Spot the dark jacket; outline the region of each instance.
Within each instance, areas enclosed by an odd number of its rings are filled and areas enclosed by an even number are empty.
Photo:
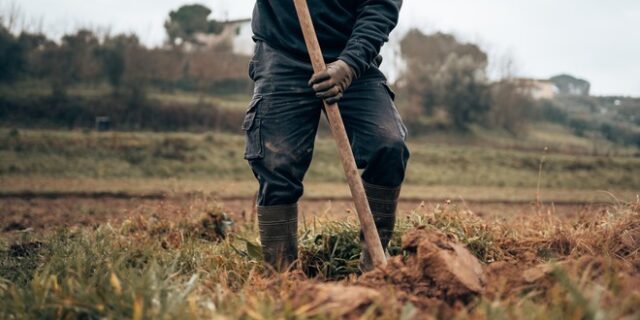
[[[380,48],[388,39],[389,33],[393,30],[397,23],[402,0],[308,0],[308,4],[323,54],[327,63],[340,59],[350,65],[356,72],[357,76],[361,75],[373,65],[377,65]],[[278,50],[293,56],[298,59],[310,61],[294,6],[293,0],[257,0],[253,12],[252,27],[255,41],[263,41]]]

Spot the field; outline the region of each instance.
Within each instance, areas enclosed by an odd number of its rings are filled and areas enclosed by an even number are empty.
[[[240,135],[217,133],[111,132],[36,130],[6,130],[0,130],[0,176],[10,181],[11,177],[49,177],[75,179],[174,179],[180,181],[201,181],[224,180],[249,181],[253,179],[246,162],[242,161],[244,138]],[[518,150],[513,148],[433,143],[425,139],[408,142],[412,155],[406,182],[410,185],[515,188],[542,188],[584,190],[639,190],[640,176],[631,174],[640,170],[640,159],[631,155],[593,155],[581,152],[567,152],[572,149],[557,143],[550,144],[548,153],[543,148]],[[336,165],[337,156],[331,138],[318,138],[311,168],[307,180],[313,182],[344,182],[342,169]],[[12,183],[3,183],[3,189],[11,188]]]
[[[519,206],[518,213],[504,214],[496,207],[442,203],[403,205],[401,218],[391,248],[394,257],[388,269],[359,276],[357,230],[352,211],[347,204],[305,203],[305,214],[300,225],[301,268],[292,274],[272,275],[260,265],[256,229],[250,202],[222,204],[203,195],[170,200],[134,199],[3,199],[3,213],[26,213],[43,219],[29,226],[3,220],[4,227],[0,255],[0,314],[2,318],[239,318],[250,319],[354,317],[401,319],[457,318],[590,319],[638,318],[640,263],[640,202],[600,206],[578,206],[560,213],[551,205]],[[481,261],[486,281],[481,292],[472,292],[451,283],[440,283],[407,243],[411,230],[419,227],[442,232],[455,242],[463,244]]]
[[[640,201],[638,197],[640,160],[625,151],[609,155],[587,153],[588,140],[539,132],[520,142],[493,134],[459,144],[452,136],[410,141],[412,156],[407,183],[403,189],[399,223],[390,250],[393,256],[387,268],[362,275],[357,267],[360,252],[355,215],[331,139],[319,137],[301,206],[299,268],[290,274],[275,275],[261,265],[253,199],[256,185],[244,160],[242,136],[224,133],[105,132],[20,129],[2,129],[0,133],[0,318],[144,318],[299,319],[303,318],[472,319],[632,319],[640,316],[635,307],[640,301]],[[427,243],[440,243],[431,249],[438,252],[465,247],[481,264],[480,288],[452,281],[447,268],[439,269],[423,254]]]
[[[311,166],[304,180],[304,196],[299,200],[298,228],[273,216],[258,220],[257,182],[245,159],[245,121],[252,94],[263,94],[256,119],[248,132],[266,142],[270,130],[258,130],[277,103],[265,95],[293,97],[299,88],[283,68],[269,68],[271,57],[250,49],[251,19],[228,20],[224,2],[212,8],[199,4],[173,5],[156,2],[152,11],[122,13],[112,27],[95,25],[90,19],[119,12],[117,3],[87,15],[74,1],[55,3],[66,17],[44,7],[45,16],[33,18],[26,0],[4,6],[0,0],[0,221],[0,320],[29,319],[420,319],[513,319],[640,320],[640,97],[592,95],[610,91],[616,79],[585,69],[565,70],[595,77],[586,80],[567,73],[546,79],[523,78],[541,73],[533,69],[522,75],[510,52],[486,51],[486,46],[473,42],[488,35],[464,36],[464,26],[451,26],[458,36],[408,20],[382,53],[392,75],[386,87],[407,129],[410,156],[386,263],[364,273],[360,225],[326,118],[320,121]],[[386,6],[381,20],[363,16],[363,5],[356,11],[377,29],[349,42],[353,60],[363,60],[394,23],[395,8]],[[281,274],[264,261],[262,240],[279,241],[297,231],[297,259]],[[372,207],[388,218],[396,203],[379,198]],[[347,25],[320,34],[322,46],[336,41]],[[168,13],[159,25],[136,29],[159,10]],[[529,43],[544,48],[552,38],[535,31]],[[359,73],[364,82],[379,85],[374,67]],[[307,73],[292,52],[290,73]],[[584,47],[580,37],[564,37],[565,47]],[[265,228],[277,229],[282,222],[290,232],[270,236]],[[265,78],[265,92],[257,91],[251,79]],[[65,21],[74,16],[85,21],[70,29]],[[325,10],[313,16],[316,23],[329,16]],[[629,95],[628,85],[612,91]],[[261,69],[278,71],[264,78]],[[609,28],[609,35],[629,32]],[[558,54],[556,60],[580,58]],[[127,18],[136,22],[122,30]],[[342,7],[336,14],[357,9]],[[333,75],[330,82],[345,84]],[[281,166],[280,160],[265,165]]]
[[[191,105],[202,104],[214,104],[224,108],[241,109],[247,106],[247,94],[238,94],[214,95],[203,93],[186,92],[178,90],[174,90],[167,92],[157,90],[151,90],[148,94],[148,98],[169,104],[174,103]],[[20,99],[27,97],[47,97],[51,95],[51,85],[45,81],[31,79],[29,80],[18,81],[12,84],[0,84],[0,96],[6,98]],[[67,93],[70,97],[79,98],[98,98],[110,95],[111,88],[105,83],[99,83],[91,85],[82,84],[70,86]]]

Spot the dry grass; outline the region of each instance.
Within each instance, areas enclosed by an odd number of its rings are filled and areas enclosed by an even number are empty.
[[[420,206],[400,222],[392,244],[392,254],[404,254],[399,246],[399,236],[418,225],[442,231],[464,244],[484,263],[490,280],[485,293],[469,301],[439,302],[436,309],[398,299],[404,293],[384,288],[375,288],[350,297],[358,300],[358,308],[347,308],[357,300],[332,302],[332,311],[343,310],[344,314],[327,313],[315,294],[318,283],[339,281],[345,294],[353,293],[358,275],[355,265],[358,258],[356,222],[319,219],[308,220],[301,230],[301,271],[286,275],[269,276],[260,264],[256,232],[253,223],[234,216],[235,223],[230,225],[224,215],[224,209],[216,206],[196,210],[180,209],[169,219],[155,215],[133,216],[118,224],[107,224],[92,228],[70,228],[39,234],[21,233],[5,234],[0,257],[0,318],[192,318],[291,319],[315,317],[418,318],[426,317],[472,319],[518,318],[529,319],[610,319],[639,317],[635,306],[640,302],[640,200],[587,214],[561,217],[543,211],[535,215],[504,218],[482,218],[462,208],[445,204],[432,209]],[[385,299],[375,299],[378,289]],[[363,299],[361,294],[373,294],[371,299]]]
[[[212,133],[108,132],[103,133],[93,132],[41,130],[0,130],[0,176],[33,178],[42,177],[89,179],[125,179],[230,180],[253,180],[248,164],[241,158],[244,151],[244,138],[240,135]],[[632,174],[640,169],[640,159],[629,156],[595,156],[550,152],[545,156],[544,171],[540,180],[539,170],[542,151],[522,151],[489,147],[426,143],[422,141],[410,141],[409,145],[412,155],[407,174],[407,185],[444,186],[463,189],[467,187],[503,189],[510,190],[522,188],[532,190],[539,184],[543,188],[553,190],[585,190],[636,191],[640,185],[640,176]],[[319,138],[316,143],[314,151],[314,160],[305,181],[324,183],[343,183],[344,175],[339,163],[334,142],[327,138]]]
[[[246,199],[254,197],[258,182],[248,179],[216,179],[198,180],[194,179],[134,178],[82,178],[39,176],[9,176],[0,176],[0,193],[11,194],[52,194],[69,195],[86,193],[97,194],[121,194],[133,197],[143,195],[156,195],[170,197],[193,194],[224,198],[241,198]],[[403,189],[403,200],[438,200],[494,202],[535,202],[537,191],[534,187],[526,188],[512,187],[425,185],[404,184]],[[616,203],[620,201],[632,201],[638,193],[630,189],[586,190],[545,188],[540,191],[540,201],[547,203],[553,202],[560,203],[572,202],[581,203],[601,202],[608,203]],[[327,182],[307,181],[305,185],[305,200],[330,199],[348,199],[350,195],[347,185],[341,182]]]

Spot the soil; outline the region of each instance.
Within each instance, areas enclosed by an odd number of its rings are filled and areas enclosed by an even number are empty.
[[[405,233],[402,239],[402,246],[407,255],[392,257],[385,268],[377,269],[363,275],[350,284],[315,284],[305,289],[305,296],[314,298],[306,304],[318,315],[329,315],[333,317],[353,319],[363,316],[365,311],[371,312],[368,307],[374,305],[397,308],[410,303],[419,310],[429,310],[431,314],[437,314],[438,318],[451,318],[457,308],[469,303],[476,297],[484,293],[487,281],[483,265],[462,245],[438,231],[421,227]],[[417,313],[412,319],[421,319]],[[344,301],[354,302],[345,305]],[[393,297],[388,293],[393,292]]]
[[[313,284],[304,290],[304,297],[315,297],[308,305],[313,306],[314,315],[327,315],[332,317],[348,319],[357,319],[369,312],[374,305],[387,310],[398,310],[410,302],[417,311],[409,318],[416,319],[452,318],[466,306],[475,303],[476,298],[484,297],[488,300],[516,300],[526,293],[536,292],[543,294],[568,275],[580,278],[587,282],[602,280],[603,277],[614,277],[613,282],[618,285],[618,293],[623,295],[634,294],[640,285],[640,269],[628,263],[603,257],[586,256],[557,262],[534,265],[521,265],[517,263],[497,262],[480,267],[482,271],[477,270],[477,261],[472,262],[468,261],[465,253],[461,254],[454,249],[457,245],[437,234],[432,233],[421,236],[422,249],[435,250],[424,256],[414,253],[405,258],[399,257],[392,258],[385,270],[377,270],[366,274],[349,284]],[[611,267],[618,271],[614,274],[610,274]],[[616,296],[606,297],[615,302]],[[425,242],[435,240],[436,244],[429,244]],[[430,314],[422,316],[422,312]],[[462,267],[468,263],[472,265]]]
[[[405,255],[392,257],[384,269],[378,269],[342,283],[318,283],[313,280],[300,281],[300,289],[292,292],[299,306],[313,315],[353,319],[376,312],[371,306],[385,306],[385,310],[406,306],[409,301],[418,311],[427,311],[438,318],[451,318],[459,310],[483,297],[490,301],[516,299],[527,293],[551,290],[561,282],[564,272],[587,283],[608,277],[615,277],[617,295],[636,294],[640,284],[640,260],[637,255],[640,244],[640,222],[636,221],[611,231],[615,236],[608,245],[616,255],[607,257],[573,253],[570,249],[554,262],[540,263],[535,245],[515,242],[511,258],[487,264],[480,263],[463,245],[437,231],[423,227],[405,233],[401,241]],[[175,219],[205,216],[199,236],[209,240],[224,237],[224,231],[210,227],[222,225],[223,216],[206,216],[216,208],[215,199],[200,197],[161,199],[119,198],[64,198],[0,199],[0,234],[19,237],[26,229],[32,232],[48,231],[66,227],[89,227],[109,222],[116,225],[128,218],[140,216]],[[344,217],[356,217],[350,203],[342,201],[302,201],[301,205],[301,223],[310,222],[316,217],[326,215],[331,218]],[[463,210],[474,211],[476,216],[487,219],[515,219],[539,209],[531,205],[517,205],[499,204],[492,206],[471,204]],[[233,221],[255,221],[254,205],[251,200],[234,200],[223,202],[224,211]],[[603,210],[587,206],[556,207],[553,212],[557,216],[578,217]],[[9,247],[10,255],[19,257],[37,253],[42,247],[42,243],[35,242]],[[449,205],[445,203],[424,203],[402,202],[399,210],[404,215],[414,210],[432,211],[434,207]],[[420,319],[420,312],[409,318]],[[616,270],[615,275],[607,270]]]
[[[618,243],[610,243],[615,248],[622,248],[620,256],[569,255],[555,261],[540,263],[535,257],[535,247],[513,259],[484,264],[477,260],[465,247],[438,231],[423,226],[408,232],[402,237],[402,246],[406,255],[391,257],[386,267],[369,272],[347,284],[317,284],[309,289],[309,294],[318,297],[313,303],[335,306],[330,309],[317,308],[318,313],[324,310],[326,315],[337,316],[334,312],[339,311],[338,318],[359,318],[374,305],[381,306],[388,310],[393,307],[400,308],[410,302],[418,311],[411,319],[420,319],[420,312],[424,311],[439,318],[451,318],[465,306],[475,303],[479,297],[489,301],[521,299],[522,295],[535,293],[541,295],[559,286],[569,288],[569,292],[576,292],[576,299],[584,299],[580,287],[590,283],[613,283],[617,286],[615,291],[617,295],[635,295],[640,285],[640,260],[636,254],[640,244],[640,222],[626,225]],[[339,302],[342,296],[358,302],[356,306]],[[616,296],[604,297],[614,303]],[[580,279],[580,283],[572,283],[569,279]],[[628,251],[632,245],[636,253]],[[378,300],[380,296],[384,297],[383,301]]]
[[[128,218],[141,215],[146,216],[152,215],[167,218],[172,218],[204,213],[216,203],[220,203],[231,218],[237,221],[255,221],[254,205],[252,199],[219,201],[215,198],[197,197],[181,197],[161,199],[130,197],[71,197],[51,198],[41,197],[27,198],[0,198],[0,233],[9,233],[26,230],[37,232],[68,227],[89,227],[109,222],[116,224]],[[352,218],[356,217],[352,202],[341,200],[331,200],[311,201],[303,200],[300,204],[300,223],[311,223],[315,218],[324,216]],[[463,205],[464,209],[472,212],[479,217],[509,217],[519,214],[531,214],[540,209],[531,204],[513,203],[480,203]],[[602,205],[555,205],[541,208],[562,215],[572,215],[602,209]],[[402,201],[399,206],[399,213],[406,214],[418,210],[432,211],[436,206],[447,206],[447,203]]]
[[[421,227],[405,234],[402,239],[402,247],[408,255],[392,257],[386,267],[365,274],[355,283],[370,288],[386,288],[390,286],[397,292],[400,305],[410,302],[421,309],[439,310],[438,315],[445,316],[451,312],[456,303],[468,303],[476,296],[483,293],[486,283],[486,277],[481,263],[463,246],[457,243],[452,239],[437,231]]]

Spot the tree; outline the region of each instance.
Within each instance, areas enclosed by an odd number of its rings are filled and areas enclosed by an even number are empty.
[[[71,81],[90,81],[95,80],[99,77],[100,69],[96,59],[95,53],[100,44],[98,38],[92,31],[85,29],[79,29],[76,33],[63,36],[61,48],[64,59],[68,64],[68,75]]]
[[[46,68],[43,64],[42,57],[43,52],[47,50],[50,47],[55,46],[55,43],[47,38],[43,33],[31,33],[22,31],[17,40],[24,51],[24,58],[25,63],[24,72],[27,76],[41,78],[48,76],[45,72]]]
[[[208,20],[209,15],[212,13],[212,10],[203,5],[194,4],[180,7],[178,10],[169,12],[169,19],[166,21],[164,26],[168,36],[170,44],[175,45],[179,45],[183,42],[194,42],[194,36],[196,33],[219,34],[222,30],[222,25],[214,20]]]
[[[103,45],[96,52],[102,63],[103,71],[113,89],[114,93],[118,93],[124,78],[127,66],[127,56],[130,51],[140,47],[139,39],[134,35],[126,35],[122,34],[114,37],[107,37],[104,41]]]
[[[20,34],[17,40],[24,49],[24,50],[28,52],[36,50],[46,44],[48,40],[44,34],[38,33],[31,33],[23,31]]]
[[[487,126],[494,128],[498,128],[503,129],[514,135],[522,133],[526,128],[527,118],[532,112],[531,110],[537,107],[538,112],[545,113],[544,116],[554,117],[559,121],[564,114],[560,113],[558,109],[554,107],[550,101],[542,101],[538,107],[530,97],[523,93],[518,84],[511,79],[507,78],[492,85],[490,90],[491,106],[490,110],[487,115]],[[539,118],[543,116],[540,113]]]
[[[479,47],[473,44],[465,43],[461,43],[452,35],[439,32],[431,35],[426,35],[417,29],[411,29],[401,41],[401,50],[403,56],[411,67],[418,66],[436,68],[443,65],[451,54],[455,54],[460,57],[466,56],[470,56],[472,61],[476,63],[478,68],[485,69],[489,58]]]
[[[4,26],[0,25],[0,81],[7,82],[15,80],[24,69],[25,65],[25,53],[24,49],[13,35]]]
[[[589,82],[585,80],[574,77],[570,75],[564,74],[560,74],[549,79],[556,85],[560,94],[572,95],[583,96],[589,96],[591,86]]]
[[[63,36],[60,46],[47,40],[43,45],[40,56],[38,58],[41,72],[47,75],[51,83],[54,96],[64,96],[67,86],[73,82],[86,81],[97,81],[100,77],[100,65],[95,53],[100,44],[98,39],[91,30],[81,29],[75,33]]]
[[[439,101],[447,110],[454,128],[460,131],[466,131],[469,123],[479,122],[487,111],[490,109],[488,91],[488,87],[484,78],[484,75],[479,73],[476,64],[471,57],[467,55],[460,57],[455,54],[448,55],[448,59],[435,76],[437,84],[439,88]]]
[[[444,110],[448,115],[451,126],[458,130],[466,130],[469,124],[480,120],[489,109],[488,88],[486,73],[488,61],[487,55],[475,45],[458,42],[453,36],[441,33],[426,35],[415,28],[409,32],[401,42],[402,55],[410,67],[402,76],[402,80],[413,104],[422,105],[422,111],[429,116],[436,110]]]

